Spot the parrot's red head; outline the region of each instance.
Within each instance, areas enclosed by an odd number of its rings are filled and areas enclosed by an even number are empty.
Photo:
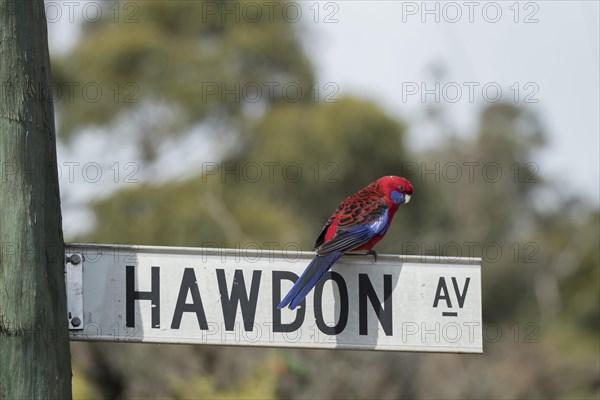
[[[390,197],[393,202],[397,205],[404,204],[409,202],[413,193],[413,188],[410,182],[406,179],[401,177],[395,176],[386,176],[381,178],[377,182],[378,186],[386,195]]]

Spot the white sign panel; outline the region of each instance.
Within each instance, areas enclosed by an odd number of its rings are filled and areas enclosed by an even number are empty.
[[[279,303],[312,258],[312,253],[185,248],[67,244],[66,253],[69,268],[78,267],[83,269],[83,305],[82,320],[70,320],[72,340],[215,344],[229,345],[408,351],[482,353],[481,279],[479,258],[459,258],[379,255],[376,262],[372,256],[344,256],[295,310],[276,308]]]

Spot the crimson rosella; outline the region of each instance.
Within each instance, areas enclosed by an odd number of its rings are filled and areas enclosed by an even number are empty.
[[[369,254],[376,254],[371,248],[383,238],[399,206],[409,202],[414,189],[409,181],[404,178],[395,176],[385,176],[373,182],[353,195],[344,200],[325,224],[314,244],[316,255],[289,292],[280,303],[277,308],[281,309],[288,305],[292,309],[299,305],[314,286],[343,254],[350,251],[367,250]]]

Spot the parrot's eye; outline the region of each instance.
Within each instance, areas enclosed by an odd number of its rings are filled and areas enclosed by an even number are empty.
[[[401,185],[400,184],[399,188],[402,192],[404,189],[405,188]]]

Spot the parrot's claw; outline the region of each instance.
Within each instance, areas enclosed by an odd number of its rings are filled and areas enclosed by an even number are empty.
[[[360,252],[349,252],[345,253],[345,255],[352,256],[364,256],[373,255],[375,262],[377,261],[377,252],[374,250],[370,250],[365,253],[358,251]]]
[[[370,250],[366,252],[366,255],[373,255],[375,263],[376,261],[377,263],[377,252],[374,250]]]

